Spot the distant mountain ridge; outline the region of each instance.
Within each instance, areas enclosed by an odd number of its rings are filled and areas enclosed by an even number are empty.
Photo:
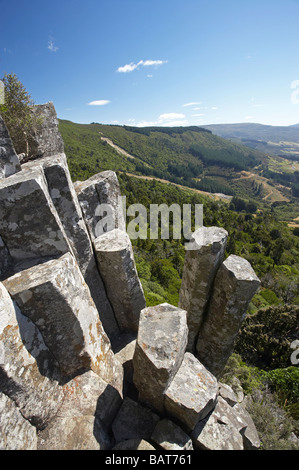
[[[226,139],[228,139],[255,149],[270,155],[276,155],[297,160],[299,160],[299,124],[288,126],[274,126],[255,123],[234,123],[230,124],[210,124],[212,125],[202,126],[214,134]]]

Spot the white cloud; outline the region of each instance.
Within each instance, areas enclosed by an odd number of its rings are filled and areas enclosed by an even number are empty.
[[[60,49],[58,47],[54,45],[54,41],[51,37],[48,42],[48,49],[52,52],[56,52]]]
[[[168,62],[167,61],[159,60],[141,60],[137,63],[132,62],[123,66],[119,67],[118,66],[117,72],[122,73],[129,73],[137,69],[141,66],[147,67],[150,66],[158,66]]]
[[[159,126],[163,127],[180,126],[184,126],[188,125],[188,120],[187,120],[185,115],[180,113],[165,113],[160,115],[156,121],[143,121],[138,123],[137,126],[140,127],[144,127]]]
[[[218,110],[219,108],[215,106],[214,106],[210,109],[214,110]]]
[[[201,117],[205,115],[206,114],[192,114],[193,117]]]
[[[189,103],[183,104],[182,107],[185,107],[194,106],[202,104],[202,102],[191,102]]]
[[[102,106],[110,103],[110,101],[108,100],[95,100],[97,101],[92,101],[89,103],[87,104],[90,106]]]

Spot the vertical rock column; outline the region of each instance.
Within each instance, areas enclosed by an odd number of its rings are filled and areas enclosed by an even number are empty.
[[[13,146],[9,133],[1,116],[0,117],[0,178],[6,178],[20,171],[21,169],[20,163],[17,155]]]
[[[184,268],[179,298],[179,307],[187,311],[187,319],[189,331],[187,350],[193,353],[195,346],[197,336],[201,325],[203,321],[205,309],[210,295],[212,284],[219,266],[223,260],[228,234],[224,229],[216,227],[202,227],[194,233],[189,245],[192,249],[186,251]]]
[[[134,373],[134,383],[139,392],[139,400],[149,405],[160,412],[164,412],[164,392],[178,370],[183,360],[187,341],[188,332],[185,311],[167,304],[163,304],[153,307],[145,308],[141,313],[138,335],[136,343],[136,347],[133,359]]]
[[[126,228],[124,216],[121,204],[121,195],[117,175],[112,171],[104,171],[83,182],[79,182],[75,183],[75,188],[90,235],[92,241],[106,232],[116,229],[125,231]],[[109,210],[106,212],[104,204]]]
[[[0,235],[4,244],[10,255],[14,271],[18,271],[48,259],[58,257],[68,252],[72,252],[72,249],[53,203],[48,192],[48,187],[43,173],[40,168],[20,172],[8,178],[0,180]],[[8,277],[5,271],[0,273],[0,280]]]
[[[105,330],[110,338],[119,331],[111,305],[108,299],[102,279],[97,268],[96,261],[92,245],[87,228],[84,221],[80,205],[70,175],[65,154],[60,154],[49,157],[42,158],[36,161],[27,163],[23,165],[23,172],[33,167],[40,166],[44,173],[48,185],[50,196],[56,209],[83,276],[90,290],[93,299],[95,303]]]
[[[217,273],[206,318],[199,332],[196,348],[196,355],[200,362],[213,374],[219,379],[228,359],[233,351],[234,343],[247,310],[250,301],[260,285],[260,282],[250,264],[247,260],[237,256],[231,255],[222,263]]]
[[[84,279],[72,254],[68,253],[57,260],[52,260],[23,271],[4,281],[4,285],[21,310],[24,315],[31,319],[39,329],[47,345],[57,360],[63,377],[69,377],[84,370],[92,370],[108,383],[123,382],[120,372],[121,366],[115,358],[109,341],[102,327],[96,308]]]
[[[116,229],[101,236],[94,240],[94,246],[100,272],[105,284],[108,296],[112,305],[119,327],[122,332],[137,332],[139,323],[140,312],[145,306],[145,302],[144,293],[136,269],[131,242],[126,232]]]

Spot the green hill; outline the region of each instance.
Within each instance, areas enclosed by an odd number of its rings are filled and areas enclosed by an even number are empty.
[[[144,128],[95,124],[85,125],[73,123],[69,121],[60,121],[60,130],[65,143],[65,149],[73,177],[80,179],[85,179],[95,173],[107,169],[130,172],[134,174],[150,176],[160,178],[200,190],[223,193],[234,195],[236,190],[228,183],[225,173],[251,169],[263,161],[263,154],[243,146],[223,139],[202,128],[196,127],[154,127]],[[216,175],[210,172],[212,167],[217,167]],[[119,148],[127,152],[130,156],[121,154]],[[114,148],[111,144],[117,145],[118,149]]]

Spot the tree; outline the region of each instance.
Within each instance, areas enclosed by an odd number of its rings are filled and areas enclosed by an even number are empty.
[[[5,100],[4,104],[0,105],[0,113],[9,131],[15,149],[17,154],[24,153],[27,157],[30,153],[30,151],[34,144],[33,134],[34,134],[33,130],[40,122],[40,118],[35,117],[31,110],[34,102],[28,92],[15,74],[5,74],[2,80],[4,84],[5,96]]]

